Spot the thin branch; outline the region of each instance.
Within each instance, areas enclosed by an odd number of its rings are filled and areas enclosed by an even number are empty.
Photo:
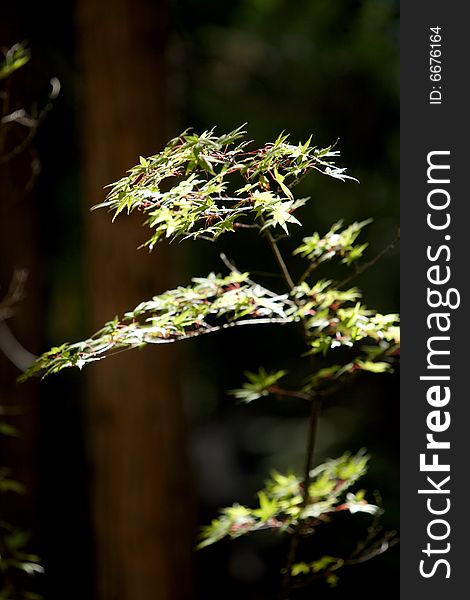
[[[320,262],[318,261],[312,261],[302,275],[299,280],[299,283],[303,283],[318,266],[319,266]]]
[[[24,348],[18,340],[16,339],[5,321],[14,315],[16,306],[24,297],[24,290],[28,274],[25,269],[15,269],[8,291],[4,298],[0,302],[0,349],[9,360],[20,370],[24,372],[28,369],[37,357]]]
[[[312,399],[312,395],[307,393],[302,392],[293,390],[287,390],[278,386],[274,385],[267,389],[268,392],[275,395],[283,397],[291,397],[309,401],[313,400]]]
[[[258,318],[235,321],[216,326],[212,326],[189,332],[178,337],[168,338],[147,337],[143,336],[141,342],[120,347],[120,341],[110,341],[108,345],[99,352],[87,351],[83,351],[79,354],[85,361],[88,359],[100,360],[106,357],[115,356],[123,352],[140,347],[144,344],[160,345],[173,343],[190,339],[206,334],[215,333],[238,326],[279,324],[282,325],[294,322],[291,318],[272,317],[274,318]],[[107,352],[113,348],[119,348],[112,352]]]
[[[51,91],[48,96],[48,102],[40,111],[37,117],[30,115],[21,109],[8,115],[4,114],[1,121],[2,125],[16,122],[30,129],[26,137],[8,152],[0,155],[0,164],[8,162],[18,155],[26,148],[27,148],[34,138],[40,125],[52,108],[53,102],[57,97],[60,91],[60,81],[55,77],[50,80],[51,87]]]
[[[371,546],[364,548],[360,555],[354,556],[354,553],[349,559],[339,559],[337,564],[318,573],[314,573],[309,576],[303,578],[299,581],[294,583],[293,587],[299,589],[304,588],[317,581],[324,580],[329,576],[343,568],[362,564],[384,553],[400,542],[394,530],[386,533]]]
[[[273,253],[276,261],[286,283],[290,291],[294,290],[295,285],[284,260],[281,254],[278,245],[268,228],[265,234],[266,239],[267,239]]]
[[[15,122],[28,128],[33,128],[37,126],[37,120],[33,117],[27,113],[25,109],[19,109],[15,111],[2,117],[0,121],[0,125]]]
[[[340,391],[347,387],[357,378],[361,371],[354,371],[337,379],[335,384],[332,384],[325,388],[320,392],[317,393],[322,395],[321,396],[322,401],[334,395]]]
[[[241,272],[232,261],[230,261],[223,251],[219,256],[224,264],[232,273],[241,274]]]
[[[247,224],[239,222],[235,222],[234,221],[233,226],[235,229],[254,229],[259,230],[260,228],[260,226],[256,224]]]
[[[378,540],[370,547],[366,549],[356,557],[348,559],[344,562],[344,566],[351,566],[363,563],[373,558],[382,554],[390,548],[397,544],[400,541],[393,530],[384,534],[382,538]]]
[[[304,474],[304,488],[303,508],[309,503],[309,490],[311,479],[310,473],[311,473],[313,465],[313,458],[317,437],[318,424],[321,412],[322,400],[323,399],[321,394],[317,394],[312,397],[311,412],[309,422],[308,438]]]
[[[253,325],[260,324],[264,325],[275,324],[286,324],[294,322],[291,318],[273,317],[267,318],[258,318],[235,321],[227,323],[217,326],[213,326],[192,331],[180,337],[169,339],[162,339],[156,342],[151,341],[147,343],[169,343],[188,339],[209,333],[213,333],[234,327],[239,326]]]
[[[25,372],[38,357],[34,354],[28,351],[15,337],[5,321],[0,321],[0,350],[20,371]]]
[[[11,317],[14,313],[14,308],[24,297],[24,289],[28,274],[25,269],[15,269],[12,278],[8,291],[5,296],[0,302],[0,321],[3,321]]]
[[[337,287],[340,288],[354,280],[357,277],[373,266],[390,251],[395,247],[400,238],[400,230],[398,230],[396,237],[374,257],[374,258],[360,266],[354,273],[337,284]]]

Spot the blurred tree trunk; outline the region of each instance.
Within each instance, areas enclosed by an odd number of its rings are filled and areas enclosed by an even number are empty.
[[[98,600],[179,600],[191,596],[192,513],[190,501],[182,409],[178,393],[179,380],[175,349],[155,348],[123,353],[92,367],[88,373],[88,420],[92,477],[92,507],[95,528],[97,593]],[[165,66],[164,54],[166,41],[164,3],[147,0],[78,0],[78,49],[82,73],[82,126],[85,178],[84,192],[89,207],[103,199],[105,185],[119,178],[138,161],[138,156],[152,154],[161,148],[166,137]],[[109,213],[98,211],[86,216],[87,246],[87,272],[93,329],[170,285],[170,258],[168,249],[162,246],[152,255],[136,248],[146,239],[138,216],[124,217],[112,225]]]

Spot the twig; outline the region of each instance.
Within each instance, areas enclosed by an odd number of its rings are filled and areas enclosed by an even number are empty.
[[[267,239],[273,253],[276,261],[286,283],[290,291],[294,290],[295,285],[284,260],[281,254],[277,243],[268,228],[265,234],[266,239]]]
[[[303,578],[292,586],[298,589],[306,587],[314,582],[325,579],[336,571],[345,567],[358,565],[366,562],[382,554],[400,542],[394,531],[386,533],[370,547],[364,548],[360,555],[354,557],[354,553],[349,559],[339,559],[337,564],[318,573],[314,573],[311,575]]]
[[[312,399],[312,395],[307,393],[300,392],[292,390],[287,390],[278,386],[274,385],[267,389],[268,392],[278,396],[287,397],[291,397],[309,401],[313,400]]]
[[[28,274],[25,269],[15,269],[12,278],[8,291],[5,296],[0,302],[0,321],[3,321],[11,317],[14,313],[14,306],[22,300],[24,296],[24,289]]]
[[[303,283],[318,266],[319,266],[320,262],[318,261],[312,261],[302,275],[299,280],[299,283]]]
[[[178,337],[167,338],[150,336],[143,336],[141,341],[121,348],[119,340],[110,343],[100,352],[93,352],[91,348],[88,352],[84,350],[80,353],[81,357],[85,359],[97,356],[96,360],[100,360],[105,357],[111,357],[126,351],[140,347],[143,344],[150,344],[157,345],[174,343],[178,341],[183,341],[211,333],[216,333],[233,327],[251,325],[266,325],[273,324],[282,325],[294,322],[291,318],[272,317],[268,318],[257,318],[235,321],[216,326],[212,326],[189,332]],[[112,352],[107,352],[113,348],[119,348]]]
[[[357,269],[354,273],[337,284],[337,287],[339,288],[349,283],[357,277],[373,266],[384,256],[391,250],[395,247],[400,238],[400,231],[398,230],[396,237],[385,247],[372,259]]]
[[[384,534],[382,538],[374,543],[373,546],[366,549],[360,554],[357,557],[348,559],[344,562],[344,566],[351,566],[363,563],[373,558],[382,554],[390,548],[397,544],[399,541],[396,536],[396,532],[392,531]]]
[[[223,251],[219,256],[224,264],[230,271],[234,273],[241,274],[241,272],[232,261],[230,261]]]
[[[28,351],[15,337],[5,321],[0,321],[0,350],[20,371],[25,372],[38,357],[34,354]]]
[[[28,133],[23,140],[16,145],[13,149],[6,153],[0,155],[0,164],[8,162],[18,155],[31,143],[37,132],[40,125],[48,113],[52,108],[53,102],[57,97],[60,91],[60,83],[58,79],[54,77],[50,81],[52,89],[48,96],[48,102],[40,112],[37,117],[30,115],[21,109],[8,115],[4,114],[1,120],[2,125],[15,122],[21,124],[29,129]],[[0,126],[0,131],[3,129]]]
[[[14,336],[5,321],[14,315],[16,305],[24,298],[24,289],[28,274],[25,269],[15,269],[9,288],[8,292],[0,303],[0,349],[4,354],[17,368],[23,372],[27,370],[37,357],[22,346]]]
[[[239,222],[235,222],[232,226],[236,229],[254,229],[258,230],[260,229],[259,225],[255,224],[247,224]]]

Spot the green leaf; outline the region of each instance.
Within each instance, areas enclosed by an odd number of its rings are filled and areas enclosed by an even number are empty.
[[[257,373],[247,372],[244,373],[248,381],[241,388],[232,390],[229,393],[244,403],[248,403],[264,396],[269,395],[271,388],[283,377],[288,373],[284,370],[269,372],[267,372],[262,366]]]
[[[315,561],[311,563],[312,569],[315,572],[319,572],[343,562],[342,560],[331,556],[326,555]]]
[[[0,435],[3,435],[13,437],[20,437],[20,433],[18,429],[10,424],[4,422],[0,422]]]
[[[0,80],[8,77],[13,73],[25,65],[30,59],[30,50],[21,44],[16,44],[6,51],[4,51],[4,57],[3,61],[0,61]]]
[[[8,478],[2,478],[0,481],[0,492],[4,493],[5,492],[13,492],[19,494],[25,494],[25,486],[21,483],[15,480]]]
[[[308,575],[311,571],[311,570],[310,566],[306,563],[297,563],[291,566],[291,576],[296,577],[300,575]]]
[[[16,566],[20,569],[24,571],[29,575],[33,575],[37,573],[40,574],[44,573],[44,568],[40,565],[36,563],[32,562],[23,562],[17,561]]]
[[[337,584],[339,580],[339,576],[334,573],[332,573],[327,576],[326,580],[329,586],[333,588],[336,587]]]
[[[277,167],[274,167],[273,171],[275,179],[280,186],[282,190],[289,199],[292,200],[294,199],[291,190],[285,185],[284,181],[285,177],[278,172]]]
[[[355,361],[355,365],[361,370],[368,371],[374,373],[382,373],[389,372],[393,369],[390,364],[385,362],[381,362],[365,361],[359,359]]]
[[[253,514],[258,517],[262,521],[267,521],[277,514],[278,510],[278,502],[273,497],[271,500],[263,490],[258,493],[260,508],[253,511]]]

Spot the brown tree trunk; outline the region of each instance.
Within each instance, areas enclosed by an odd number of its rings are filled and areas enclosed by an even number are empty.
[[[93,482],[92,501],[96,546],[97,596],[99,600],[186,600],[191,594],[192,521],[182,410],[178,392],[178,366],[174,349],[155,348],[123,353],[92,366],[88,373],[88,421]],[[89,207],[104,199],[103,187],[121,176],[143,155],[154,153],[160,149],[167,134],[165,96],[165,17],[162,3],[143,0],[79,0],[78,5],[78,47],[82,72],[82,125],[85,177],[84,194]],[[137,248],[146,238],[138,216],[122,217],[113,225],[109,214],[98,211],[86,216],[87,244],[87,272],[93,329],[171,284],[169,250],[162,246],[152,255]]]

